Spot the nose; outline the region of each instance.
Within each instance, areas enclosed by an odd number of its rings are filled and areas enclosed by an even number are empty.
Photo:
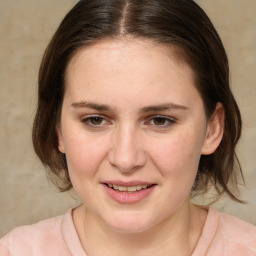
[[[146,161],[146,156],[145,152],[143,148],[142,138],[139,136],[139,132],[132,128],[126,127],[120,128],[119,131],[116,131],[112,138],[112,147],[109,153],[109,160],[112,165],[116,167],[122,172],[132,172],[136,170],[145,165]]]

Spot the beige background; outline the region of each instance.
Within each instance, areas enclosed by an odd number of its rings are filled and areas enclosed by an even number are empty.
[[[69,208],[76,205],[78,201],[73,194],[68,193],[62,194],[57,192],[55,188],[47,182],[43,168],[33,152],[31,141],[31,130],[36,101],[35,99],[38,67],[44,50],[57,26],[65,14],[76,1],[72,0],[0,0],[0,125],[0,232],[0,237],[18,225],[29,224],[48,217],[63,213]],[[225,199],[216,204],[222,210],[240,217],[256,225],[256,99],[256,0],[202,0],[198,1],[212,19],[223,40],[231,63],[232,87],[241,109],[244,120],[243,137],[239,146],[239,153],[248,187],[242,190],[243,198],[248,201],[248,205],[240,205]]]

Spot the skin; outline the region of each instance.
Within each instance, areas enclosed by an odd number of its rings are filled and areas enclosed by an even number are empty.
[[[66,154],[71,181],[75,190],[81,198],[84,204],[73,211],[73,219],[83,247],[89,255],[147,255],[191,255],[201,234],[207,214],[206,210],[190,204],[189,196],[196,174],[201,154],[212,154],[220,143],[223,133],[223,124],[224,112],[221,104],[217,104],[215,112],[210,120],[206,119],[203,102],[194,84],[193,71],[186,63],[177,60],[174,50],[143,40],[119,40],[105,40],[77,52],[68,65],[66,72],[66,86],[60,123],[57,129],[60,151]],[[136,180],[156,184],[151,194],[138,202],[131,204],[118,203],[107,195],[102,182],[107,180],[132,181]]]

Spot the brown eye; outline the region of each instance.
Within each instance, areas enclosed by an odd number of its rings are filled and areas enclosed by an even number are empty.
[[[156,116],[152,117],[150,121],[147,123],[153,126],[161,128],[165,128],[166,126],[166,128],[175,124],[176,123],[175,119],[169,117],[163,116]]]
[[[103,126],[107,124],[108,123],[104,117],[98,116],[89,116],[81,120],[86,126],[94,128],[98,128]]]
[[[165,125],[168,120],[166,118],[162,117],[155,117],[157,118],[153,118],[153,120],[152,120],[154,125],[161,126]]]
[[[93,125],[97,125],[95,126],[100,125],[101,125],[104,119],[101,117],[90,117],[88,121]]]

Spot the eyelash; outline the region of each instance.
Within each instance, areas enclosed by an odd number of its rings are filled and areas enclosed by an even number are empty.
[[[145,124],[154,126],[158,128],[166,128],[171,126],[175,124],[176,122],[177,121],[173,118],[168,117],[159,115],[155,115],[157,116],[151,116],[145,123]],[[88,116],[82,119],[82,123],[83,123],[89,127],[96,128],[101,128],[105,125],[104,122],[112,124],[108,121],[107,120],[104,116],[98,115],[90,115],[92,116]],[[92,121],[94,118],[94,122],[97,118],[101,120],[100,124],[93,124]],[[158,124],[151,123],[157,120],[158,118],[158,121],[164,121],[164,124],[156,125]]]
[[[176,122],[177,121],[173,118],[168,117],[159,115],[155,115],[157,116],[152,116],[149,121],[150,122],[146,122],[149,123],[154,122],[154,119],[156,122],[156,119],[161,119],[159,120],[164,121],[164,124],[159,125],[153,124],[152,125],[157,127],[160,128],[166,128],[171,126],[175,124]]]
[[[87,117],[86,117],[82,119],[82,122],[86,125],[93,128],[100,128],[105,124],[101,124],[103,123],[97,125],[92,123],[93,118],[94,119],[98,119],[97,118],[103,121],[104,122],[108,122],[104,116],[98,115],[92,115]]]

